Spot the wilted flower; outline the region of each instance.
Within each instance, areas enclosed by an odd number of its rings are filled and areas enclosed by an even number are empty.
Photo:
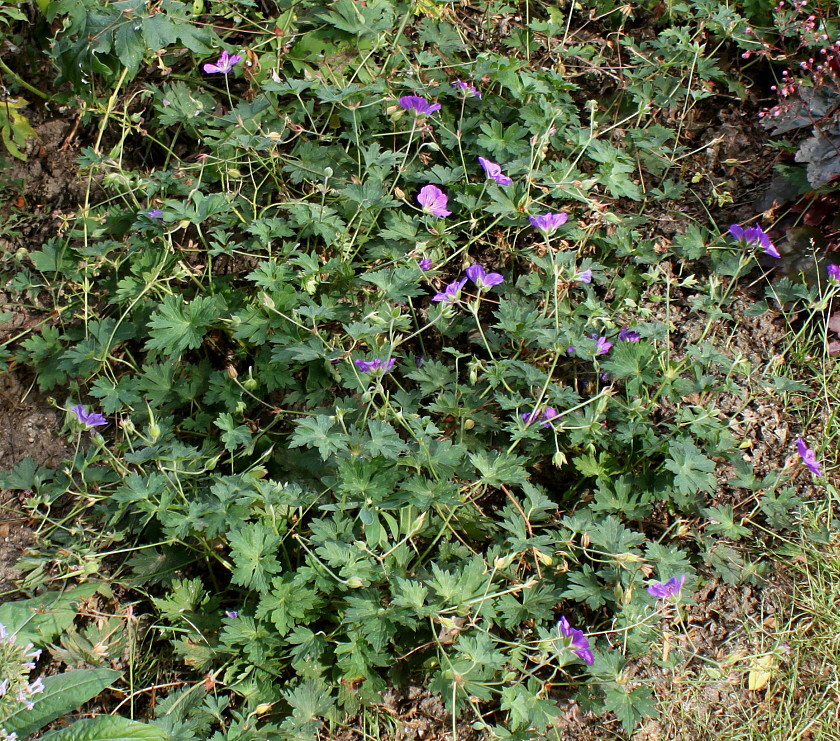
[[[481,94],[477,89],[474,84],[458,79],[451,83],[456,89],[463,93],[465,97],[476,97],[479,99],[483,98]]]
[[[70,408],[70,411],[74,412],[79,422],[85,425],[89,429],[94,427],[106,425],[108,424],[106,419],[102,414],[93,412],[88,413],[83,405],[77,405]]]
[[[833,264],[829,264],[826,268],[827,275],[829,280],[840,281],[840,266]]]
[[[637,332],[626,327],[623,327],[620,331],[618,337],[620,341],[633,342],[637,342],[641,339],[641,335]]]
[[[147,210],[147,214],[151,219],[159,221],[163,219],[163,214],[162,210],[158,209],[152,209],[148,211]]]
[[[395,358],[389,358],[384,360],[376,359],[368,361],[358,359],[353,362],[361,372],[366,373],[384,374],[390,372],[395,363]]]
[[[468,267],[465,271],[466,276],[482,291],[486,291],[493,286],[501,283],[505,280],[502,275],[498,273],[486,273],[483,267],[479,263]]]
[[[573,652],[588,665],[594,664],[594,656],[588,640],[582,631],[571,627],[567,619],[561,616],[557,626],[561,637],[565,639],[562,643],[563,647]]]
[[[807,447],[806,443],[804,441],[800,436],[796,441],[798,452],[805,466],[816,476],[822,476],[821,465],[816,459],[815,451]]]
[[[221,55],[215,64],[211,63],[204,63],[203,68],[204,72],[208,74],[215,74],[219,73],[226,74],[231,71],[236,64],[242,59],[242,56],[237,54],[231,55],[226,51],[222,51]]]
[[[752,227],[745,229],[737,224],[732,224],[729,228],[730,235],[735,239],[742,242],[746,245],[757,245],[761,247],[767,255],[780,259],[781,255],[771,241],[769,237],[758,224]]]
[[[489,160],[483,157],[479,156],[478,161],[488,177],[498,184],[503,186],[507,186],[513,183],[512,179],[508,176],[504,175],[500,165]]]
[[[423,272],[430,270],[432,267],[432,260],[429,258],[423,258],[418,261],[418,266]]]
[[[232,620],[237,619],[239,615],[238,611],[232,610],[226,610],[225,613],[226,617]]]
[[[437,103],[431,104],[425,98],[418,96],[404,96],[399,99],[399,104],[402,108],[411,112],[416,117],[433,113],[441,108],[441,104]]]
[[[652,596],[657,599],[677,599],[686,579],[686,574],[679,575],[681,576],[671,578],[666,582],[656,582],[652,583],[648,586],[646,591]]]
[[[417,201],[421,206],[423,211],[436,216],[445,217],[450,215],[452,212],[446,209],[448,198],[444,192],[436,186],[430,184],[422,187],[417,197]]]
[[[530,224],[546,236],[550,236],[561,226],[567,222],[568,215],[562,212],[560,213],[552,213],[529,217]]]
[[[592,283],[593,273],[591,269],[587,269],[580,272],[575,275],[575,280],[579,281],[579,282],[588,284]]]
[[[443,292],[439,292],[430,299],[434,302],[443,302],[449,304],[453,303],[460,298],[460,292],[467,280],[467,278],[463,278],[463,279],[455,281],[447,285]]]

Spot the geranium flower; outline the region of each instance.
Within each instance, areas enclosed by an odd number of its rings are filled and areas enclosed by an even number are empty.
[[[529,217],[530,224],[546,236],[550,236],[561,226],[567,222],[568,216],[565,212],[559,213],[552,213]]]
[[[827,275],[829,280],[840,281],[840,266],[833,264],[828,264],[826,268]]]
[[[769,237],[758,224],[752,227],[745,229],[737,224],[732,224],[729,228],[729,232],[732,237],[746,245],[755,245],[760,246],[767,255],[780,259],[781,255],[773,244]]]
[[[358,359],[353,362],[362,373],[383,374],[390,372],[395,363],[395,358],[389,358],[384,360],[376,359],[369,361]]]
[[[666,582],[656,582],[652,583],[648,586],[646,591],[652,596],[657,599],[672,599],[676,600],[686,580],[686,575],[684,574],[677,577],[673,577]]]
[[[399,99],[399,104],[402,108],[411,112],[416,117],[433,113],[441,108],[441,104],[437,103],[430,103],[424,98],[420,96],[404,96]]]
[[[482,96],[474,84],[457,79],[450,84],[465,95],[465,97],[476,97],[481,100]]]
[[[486,273],[483,267],[479,263],[468,267],[465,271],[466,276],[482,291],[486,291],[493,286],[501,283],[505,280],[502,275],[498,273]]]
[[[587,269],[576,274],[574,279],[582,283],[589,284],[592,282],[593,274],[591,269]]]
[[[432,260],[429,258],[423,258],[418,261],[418,266],[423,272],[430,270],[432,267]]]
[[[456,302],[460,297],[460,292],[467,280],[466,276],[465,278],[453,282],[447,285],[443,292],[439,292],[430,299],[434,302],[443,302],[449,304]]]
[[[159,221],[163,221],[163,214],[162,210],[158,209],[152,209],[148,211],[147,210],[147,214],[151,219]]]
[[[500,165],[489,160],[483,157],[479,156],[478,161],[488,177],[498,184],[503,186],[507,186],[513,183],[512,179],[508,176],[504,175]]]
[[[77,405],[70,408],[70,411],[74,412],[79,422],[85,425],[87,429],[108,424],[107,420],[102,414],[93,412],[88,413],[83,405]]]
[[[595,355],[602,355],[608,353],[611,348],[613,343],[607,341],[606,337],[593,334],[588,337],[596,341]]]
[[[636,342],[641,339],[641,335],[637,332],[626,327],[623,327],[619,333],[619,340],[629,342]]]
[[[436,216],[445,217],[450,215],[451,211],[447,210],[448,197],[436,186],[430,184],[422,187],[417,197],[417,201],[421,206],[423,211]]]
[[[233,68],[243,57],[237,54],[231,55],[226,51],[222,51],[220,56],[216,63],[204,63],[203,68],[204,72],[208,74],[218,74],[216,73],[226,74],[230,72]]]
[[[542,416],[544,421],[539,425],[544,428],[552,426],[551,422],[560,415],[555,408],[547,407],[543,410],[541,415],[539,410],[535,410],[531,412],[522,413],[520,416],[526,424],[526,426],[531,424]]]
[[[570,650],[580,658],[588,665],[594,664],[594,656],[590,647],[590,643],[582,631],[571,627],[567,619],[561,616],[558,622],[557,628],[560,635],[563,639],[562,644],[563,648]]]
[[[798,452],[805,466],[816,476],[822,476],[821,464],[817,461],[815,451],[809,448],[802,438],[800,436],[796,441]]]

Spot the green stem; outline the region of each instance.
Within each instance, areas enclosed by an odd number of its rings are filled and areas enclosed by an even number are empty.
[[[52,96],[41,91],[25,81],[20,76],[7,66],[5,62],[0,57],[0,69],[15,81],[19,85],[30,92],[45,100],[51,100]]]

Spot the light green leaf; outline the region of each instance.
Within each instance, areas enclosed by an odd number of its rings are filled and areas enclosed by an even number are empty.
[[[155,726],[119,717],[101,716],[90,719],[82,719],[65,728],[46,734],[42,738],[51,741],[167,741],[168,736],[163,730]]]
[[[8,716],[0,719],[0,725],[9,733],[15,732],[22,738],[30,735],[52,721],[77,708],[97,695],[121,676],[119,672],[107,668],[75,670],[48,677],[44,681],[44,692],[35,696],[35,707],[29,711],[24,705],[16,706]]]

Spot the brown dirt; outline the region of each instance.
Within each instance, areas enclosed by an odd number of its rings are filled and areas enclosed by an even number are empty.
[[[0,231],[0,260],[7,275],[13,273],[19,263],[15,257],[17,250],[37,250],[45,240],[55,235],[65,212],[70,213],[84,196],[84,186],[77,176],[76,158],[78,154],[68,138],[75,124],[71,118],[60,117],[35,124],[38,140],[29,143],[26,162],[14,161],[3,173],[4,190],[0,212],[3,227]],[[29,374],[7,371],[0,374],[0,470],[9,470],[25,458],[32,458],[40,465],[50,468],[58,467],[67,454],[66,442],[57,435],[61,419],[45,395],[36,390]],[[0,600],[14,591],[14,580],[20,575],[13,566],[35,538],[20,499],[11,492],[0,490]],[[47,312],[12,303],[0,287],[0,311],[12,314],[0,327],[0,346],[25,336],[50,317]]]

